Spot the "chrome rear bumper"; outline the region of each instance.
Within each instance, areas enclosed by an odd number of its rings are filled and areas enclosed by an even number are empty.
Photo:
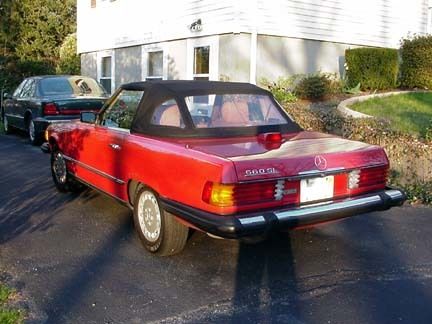
[[[277,210],[225,216],[218,215],[195,209],[166,199],[161,199],[163,207],[168,211],[194,226],[204,231],[220,237],[231,238],[239,238],[247,236],[258,235],[274,230],[289,229],[311,225],[353,216],[369,212],[384,210],[388,209],[394,206],[401,206],[406,199],[406,196],[403,191],[393,188],[387,188],[384,190],[360,196],[298,207],[294,207]]]

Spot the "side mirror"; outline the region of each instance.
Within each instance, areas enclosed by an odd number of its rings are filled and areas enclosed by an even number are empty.
[[[94,124],[96,120],[97,114],[95,112],[85,111],[80,113],[80,121],[85,123]]]

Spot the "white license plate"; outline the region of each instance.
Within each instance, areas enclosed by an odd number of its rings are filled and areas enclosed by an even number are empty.
[[[334,194],[334,176],[323,177],[306,179],[301,180],[300,187],[300,201],[301,203],[319,200],[325,199],[332,198]]]

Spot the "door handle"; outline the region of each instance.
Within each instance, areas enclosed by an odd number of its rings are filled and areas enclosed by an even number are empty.
[[[117,144],[113,143],[112,143],[108,145],[110,146],[110,147],[115,150],[120,150],[121,148],[121,146]]]

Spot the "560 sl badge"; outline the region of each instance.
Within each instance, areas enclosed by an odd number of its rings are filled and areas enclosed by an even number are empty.
[[[247,177],[263,175],[275,174],[280,173],[274,168],[261,168],[259,169],[249,169],[245,170],[245,176]]]

